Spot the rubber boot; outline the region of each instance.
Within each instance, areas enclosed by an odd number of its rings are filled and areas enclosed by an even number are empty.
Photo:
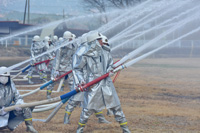
[[[35,83],[31,81],[32,77],[28,77],[28,82],[29,84],[33,84]]]
[[[39,73],[40,79],[41,81],[43,78],[43,76],[41,72]]]
[[[34,129],[33,125],[32,124],[32,120],[28,120],[30,121],[25,121],[26,127],[27,125],[27,130],[25,131],[32,133],[38,133],[38,131]]]
[[[120,126],[122,129],[123,133],[131,133],[129,129],[128,130],[127,122],[120,124]]]
[[[97,113],[95,114],[98,119],[98,122],[101,123],[105,123],[110,124],[112,122],[107,121],[103,115],[101,111],[100,113]]]
[[[83,130],[85,126],[85,124],[81,124],[80,121],[76,132],[77,133],[83,133]]]
[[[45,98],[50,99],[51,99],[51,91],[49,90],[47,90],[47,97]]]
[[[67,110],[64,117],[64,124],[70,124],[70,120],[71,112],[67,112]]]
[[[47,76],[46,72],[43,71],[42,76],[43,83],[46,83],[47,81]]]
[[[64,83],[61,87],[60,92],[63,92],[64,90]]]

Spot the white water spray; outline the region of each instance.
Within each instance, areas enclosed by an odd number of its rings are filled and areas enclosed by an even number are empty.
[[[196,14],[191,17],[192,16],[190,16],[186,18],[180,22],[178,23],[174,26],[168,30],[152,40],[146,44],[140,47],[134,51],[130,53],[124,57],[118,62],[115,64],[114,63],[114,67],[116,67],[120,65],[121,64],[122,64],[129,59],[133,58],[134,57],[145,49],[149,47],[151,45],[155,43],[162,38],[175,30],[183,26],[187,23],[193,20],[198,18],[197,15],[198,17],[199,13],[196,13]]]
[[[200,6],[196,7],[195,7],[184,12],[180,14],[177,15],[179,16],[175,16],[170,19],[167,20],[159,24],[154,27],[142,32],[139,34],[138,34],[132,38],[128,40],[127,40],[124,42],[112,48],[112,52],[113,51],[126,44],[130,42],[135,41],[133,40],[145,34],[146,33],[147,33],[156,29],[160,28],[160,26],[164,25],[172,21],[181,17],[185,15],[190,14],[194,12],[200,8]],[[177,25],[178,22],[177,22],[174,24],[173,22],[173,26]],[[114,42],[109,42],[112,43]]]

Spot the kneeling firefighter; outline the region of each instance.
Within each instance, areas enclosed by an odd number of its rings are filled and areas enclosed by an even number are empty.
[[[12,131],[21,123],[22,123],[24,120],[27,127],[27,132],[36,133],[38,133],[34,128],[32,124],[32,114],[31,110],[33,110],[33,107],[32,109],[28,108],[17,108],[13,111],[7,112],[4,111],[4,108],[7,107],[14,105],[21,104],[25,103],[24,102],[18,91],[15,86],[14,82],[11,80],[9,71],[6,73],[0,75],[0,133],[2,129],[8,129]],[[8,68],[5,67],[0,67],[0,72]]]

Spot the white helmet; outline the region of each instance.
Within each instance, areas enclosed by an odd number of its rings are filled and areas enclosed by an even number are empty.
[[[44,41],[47,42],[51,41],[50,37],[49,36],[45,36]]]
[[[61,38],[60,36],[59,41],[62,42],[63,40],[62,36]]]
[[[40,41],[40,37],[37,35],[35,35],[32,40],[32,41],[39,42]]]
[[[68,39],[72,39],[73,36],[71,32],[69,31],[65,31],[63,35],[63,38]]]
[[[1,67],[0,68],[0,72],[6,70],[8,68],[4,66],[3,66]],[[3,74],[0,74],[2,76],[10,76],[10,72],[7,72]]]
[[[106,36],[102,35],[101,34],[102,38],[102,42],[105,44],[108,44],[108,40]]]
[[[92,32],[87,36],[87,42],[89,43],[98,39],[101,39],[102,38],[100,33],[96,31]]]
[[[81,37],[81,44],[87,42],[87,34],[85,32]]]
[[[54,35],[53,37],[53,41],[57,41],[58,40],[58,36]]]

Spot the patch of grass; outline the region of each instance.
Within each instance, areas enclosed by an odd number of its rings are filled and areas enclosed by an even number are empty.
[[[114,85],[115,85],[121,104],[124,113],[128,122],[128,125],[131,131],[137,133],[142,132],[149,133],[172,132],[200,132],[199,122],[200,124],[200,103],[198,98],[200,95],[199,86],[200,72],[196,69],[200,64],[199,59],[188,59],[148,59],[143,61],[135,66],[129,68],[120,73],[120,75]],[[49,123],[33,122],[35,128],[42,133],[71,133],[76,131],[80,117],[81,109],[82,108],[76,107],[71,116],[71,125],[64,125],[63,122],[66,103],[58,112],[54,118]],[[83,132],[92,133],[122,133],[119,124],[115,121],[114,117],[110,117],[106,116],[106,110],[102,111],[107,120],[111,121],[113,124],[99,124],[96,117],[92,114]],[[46,92],[38,92],[37,94],[24,98],[25,102],[37,101],[46,99]],[[33,118],[42,119],[46,119],[52,110],[33,114]],[[25,132],[26,128],[24,124],[22,124],[12,133],[18,133]],[[54,93],[51,95],[55,97],[70,91],[66,85],[64,92]]]

